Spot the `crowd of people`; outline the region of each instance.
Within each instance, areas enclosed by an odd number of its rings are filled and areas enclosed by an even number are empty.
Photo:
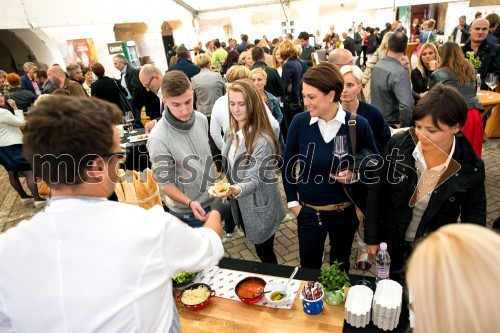
[[[413,21],[409,34],[400,22],[387,23],[384,30],[354,24],[339,36],[333,24],[325,37],[302,31],[295,41],[291,34],[268,41],[266,35],[250,44],[248,35],[242,35],[240,44],[233,37],[226,43],[216,39],[191,48],[179,44],[169,56],[170,67],[164,73],[149,56],[141,59],[141,69],[133,68],[123,55],[114,55],[115,76],[106,77],[104,66],[97,62],[86,68],[79,64],[54,65],[43,71],[30,61],[24,65],[25,75],[0,71],[0,164],[8,171],[10,183],[22,200],[46,209],[0,236],[0,326],[49,331],[59,323],[67,329],[106,330],[179,331],[178,315],[173,301],[170,277],[183,270],[195,271],[218,262],[224,253],[220,236],[231,237],[236,227],[241,229],[263,263],[279,264],[274,248],[274,237],[289,208],[297,221],[300,265],[317,270],[323,266],[326,236],[330,243],[330,264],[337,260],[348,272],[352,244],[362,213],[366,251],[374,258],[382,241],[387,243],[392,260],[391,277],[404,280],[406,265],[418,243],[422,241],[410,264],[408,286],[414,297],[418,331],[437,332],[423,329],[425,304],[421,300],[422,276],[418,271],[425,248],[437,238],[451,237],[453,227],[439,228],[458,222],[486,226],[485,166],[482,160],[483,108],[476,96],[476,71],[484,84],[487,73],[500,74],[500,47],[498,43],[498,14],[466,24],[462,16],[448,43],[436,44],[435,20]],[[165,198],[169,213],[157,206],[149,210],[109,201],[117,178],[117,171],[125,157],[116,125],[122,124],[125,111],[132,111],[135,127],[144,127],[149,136],[147,146],[155,180]],[[408,41],[420,40],[416,66],[412,72],[406,52]],[[51,197],[47,203],[38,195],[36,176],[51,186]],[[222,179],[230,184],[227,193],[216,197],[207,190]],[[99,295],[102,303],[80,312],[77,302]],[[366,168],[359,162],[371,156],[379,156],[377,169]],[[482,61],[476,68],[464,56],[468,50]],[[319,61],[314,53],[326,48],[328,61]],[[18,173],[24,173],[31,196],[24,191]],[[96,308],[114,310],[101,316],[92,316]],[[65,155],[66,169],[53,156]],[[90,281],[84,288],[74,282],[76,278]],[[362,204],[349,194],[357,191],[364,200]],[[282,181],[285,193],[285,206],[278,186]],[[103,269],[110,273],[97,279],[94,274]],[[144,108],[149,120],[143,124],[140,114]],[[38,295],[25,301],[15,295]],[[18,276],[28,264],[28,277]],[[468,326],[472,332],[483,326]]]

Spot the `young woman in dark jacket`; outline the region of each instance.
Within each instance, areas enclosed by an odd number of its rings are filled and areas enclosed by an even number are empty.
[[[447,42],[439,48],[439,53],[440,59],[438,69],[431,75],[429,84],[431,88],[438,83],[449,85],[457,89],[466,102],[468,111],[467,116],[467,120],[461,131],[469,141],[477,155],[481,156],[483,141],[483,121],[481,117],[481,110],[485,109],[476,97],[476,80],[474,66],[462,56],[461,49],[459,45],[453,42]]]
[[[437,48],[433,43],[426,43],[420,47],[418,54],[418,60],[416,68],[413,69],[411,73],[411,79],[413,91],[420,95],[421,98],[430,88],[429,83],[431,75],[436,69],[439,62],[439,58]]]
[[[465,123],[467,114],[467,107],[463,97],[453,88],[440,84],[430,90],[418,103],[413,113],[414,128],[392,137],[384,153],[384,166],[376,172],[376,181],[370,187],[364,224],[367,249],[372,257],[376,255],[379,242],[387,242],[391,260],[391,273],[400,274],[404,268],[407,259],[417,242],[443,225],[458,222],[486,225],[485,169],[483,161],[477,157],[468,141],[461,133],[461,129]],[[392,278],[401,278],[396,275]]]

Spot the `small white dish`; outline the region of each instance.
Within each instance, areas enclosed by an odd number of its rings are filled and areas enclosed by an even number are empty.
[[[280,306],[284,304],[284,303],[288,301],[293,292],[292,291],[289,287],[287,289],[285,283],[277,282],[273,281],[266,284],[264,291],[264,296],[267,301],[271,304],[276,306]],[[286,295],[285,297],[279,300],[274,301],[272,298],[277,292],[282,292],[285,291]]]

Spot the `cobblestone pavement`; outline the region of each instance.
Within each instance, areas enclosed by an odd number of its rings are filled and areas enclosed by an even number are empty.
[[[486,167],[487,222],[487,226],[491,229],[493,221],[499,217],[500,211],[500,170],[500,139],[495,140],[486,140],[483,150],[483,157]],[[32,204],[23,207],[17,194],[10,186],[7,174],[3,168],[0,168],[0,233],[14,226],[21,221],[29,218],[38,211]],[[279,263],[291,266],[295,266],[299,265],[299,252],[296,220],[289,211],[286,217],[275,237],[275,251],[277,255]],[[229,238],[224,237],[223,240],[225,250],[229,257],[256,261],[257,259],[253,245],[247,242],[240,231],[235,231],[233,237]],[[353,264],[356,255],[357,243],[356,238],[353,243],[353,250],[351,256],[351,268]],[[329,245],[325,243],[325,262],[324,266],[326,266],[329,258]],[[23,185],[26,186],[24,179],[22,179]],[[284,197],[282,202],[286,203]],[[373,270],[368,274],[373,274]]]

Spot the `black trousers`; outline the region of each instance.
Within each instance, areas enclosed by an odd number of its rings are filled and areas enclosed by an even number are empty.
[[[302,105],[300,101],[295,101],[297,102],[285,102],[284,105],[283,111],[285,124],[286,124],[287,129],[289,128],[294,116],[299,113],[303,111],[303,109]]]
[[[257,255],[262,262],[267,263],[278,264],[277,258],[274,252],[274,235],[275,237],[274,233],[272,236],[262,243],[260,244],[254,244],[256,251]],[[242,219],[239,220],[243,223],[241,223],[241,227],[244,233],[245,233],[245,227]]]
[[[348,273],[350,264],[349,260],[353,241],[354,235],[359,223],[355,210],[355,206],[352,205],[341,212],[330,211],[330,212],[318,211],[303,205],[297,218],[298,224],[299,254],[300,255],[301,267],[317,269],[321,268],[323,262],[324,244],[328,234],[330,243],[330,265],[336,260],[344,264],[340,267]]]

